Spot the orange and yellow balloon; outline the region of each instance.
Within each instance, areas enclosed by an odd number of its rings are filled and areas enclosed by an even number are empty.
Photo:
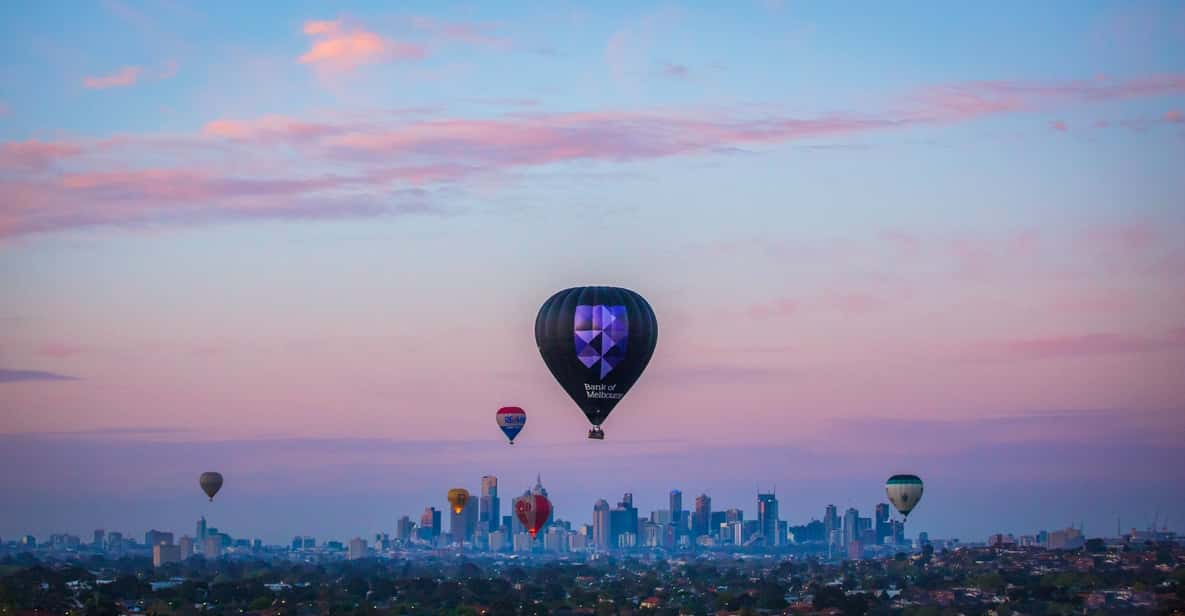
[[[464,509],[470,495],[466,489],[462,488],[455,488],[448,491],[448,501],[451,505],[454,514],[460,514]]]

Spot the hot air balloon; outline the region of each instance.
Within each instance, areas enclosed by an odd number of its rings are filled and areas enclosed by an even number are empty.
[[[454,514],[460,514],[464,509],[470,495],[466,489],[462,488],[449,489],[447,497],[448,501],[452,506]]]
[[[588,435],[590,439],[604,439],[601,425],[642,374],[653,354],[657,341],[657,321],[652,309],[643,297],[630,290],[613,287],[577,287],[558,292],[544,303],[538,314],[535,326],[536,341],[544,361],[556,379],[577,404],[593,426]]]
[[[530,494],[517,499],[515,503],[515,510],[518,520],[522,523],[533,539],[537,536],[538,531],[547,523],[550,516],[552,507],[548,498],[541,494]]]
[[[217,472],[205,472],[200,475],[199,483],[201,488],[208,497],[211,502],[223,484],[223,478],[221,474]]]
[[[891,476],[886,483],[886,489],[887,497],[897,510],[905,517],[915,508],[923,493],[923,481],[915,475],[899,474]]]
[[[499,427],[508,438],[512,446],[515,438],[525,426],[526,418],[525,412],[520,407],[504,407],[499,409],[496,415],[496,419]]]

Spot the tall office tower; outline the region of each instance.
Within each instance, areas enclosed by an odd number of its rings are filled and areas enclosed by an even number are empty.
[[[420,526],[423,533],[421,537],[431,542],[435,540],[442,533],[441,522],[441,512],[433,507],[427,507],[422,514],[420,521]]]
[[[348,553],[348,560],[358,560],[366,558],[368,554],[367,542],[364,539],[356,537],[349,542]]]
[[[831,531],[838,530],[841,528],[836,506],[830,503],[825,509],[825,514],[823,519],[824,527],[827,536],[830,536]]]
[[[109,532],[107,535],[107,547],[110,552],[122,553],[124,546],[122,533],[118,532]]]
[[[169,545],[173,545],[173,533],[153,529],[145,533],[145,545],[148,546],[161,545],[159,544]]]
[[[610,512],[610,536],[608,542],[610,547],[620,546],[620,535],[629,534],[637,535],[639,526],[638,513],[632,502],[632,494],[626,493],[615,509]]]
[[[180,556],[181,560],[185,560],[191,557],[194,552],[194,540],[186,535],[184,535],[177,541],[180,549]]]
[[[709,527],[712,516],[711,507],[711,499],[707,494],[702,494],[695,499],[695,508],[691,522],[692,536],[697,537],[709,534]]]
[[[766,547],[779,547],[782,543],[778,533],[778,502],[775,495],[771,494],[758,494],[758,513],[759,531],[764,538]]]
[[[405,515],[400,517],[396,524],[395,533],[395,539],[405,543],[411,539],[413,524],[408,516]]]
[[[509,516],[509,526],[512,537],[527,531],[522,522],[519,520],[517,514]],[[525,494],[522,496],[512,498],[511,507],[511,512],[516,512],[518,508],[518,503],[527,495]]]
[[[160,567],[166,564],[178,562],[183,558],[179,546],[169,544],[157,543],[152,545],[153,561],[153,567]]]
[[[219,558],[222,555],[223,547],[221,538],[217,536],[207,536],[205,540],[202,543],[202,551],[205,558],[211,560]]]
[[[875,523],[875,540],[877,544],[883,544],[885,539],[891,535],[891,526],[889,523],[889,504],[885,503],[881,503],[876,506],[874,515]]]
[[[847,546],[852,542],[859,538],[859,512],[854,508],[849,508],[845,513],[843,519],[843,546]]]
[[[207,526],[206,519],[202,515],[196,526],[196,534],[195,538],[200,545],[207,537]]]
[[[671,522],[675,527],[677,532],[681,530],[684,526],[683,517],[682,494],[680,490],[672,490],[669,495],[669,507],[671,518]]]
[[[452,541],[459,544],[470,540],[471,538],[468,532],[468,519],[471,511],[477,507],[474,499],[469,499],[463,508],[459,513],[455,512],[450,508],[448,511],[449,517],[449,532]]]
[[[96,529],[93,534],[93,541],[92,545],[97,548],[103,548],[105,545],[105,531],[102,529]]]
[[[496,476],[488,475],[481,478],[481,492],[479,518],[479,525],[488,531],[495,531],[501,523],[500,502],[498,495],[498,481]]]
[[[608,501],[601,499],[595,503],[593,513],[593,543],[596,548],[601,549],[609,549],[612,535],[611,520],[611,513]]]

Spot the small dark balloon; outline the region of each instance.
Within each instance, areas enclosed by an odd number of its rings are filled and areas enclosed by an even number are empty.
[[[199,483],[204,493],[208,496],[211,502],[223,484],[223,478],[221,474],[217,472],[205,472],[200,476]]]

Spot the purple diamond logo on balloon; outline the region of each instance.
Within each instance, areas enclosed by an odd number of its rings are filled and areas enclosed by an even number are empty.
[[[600,361],[600,378],[604,379],[625,357],[628,339],[628,318],[625,306],[585,305],[578,305],[575,312],[574,323],[574,339],[577,356],[587,368],[592,368]]]

